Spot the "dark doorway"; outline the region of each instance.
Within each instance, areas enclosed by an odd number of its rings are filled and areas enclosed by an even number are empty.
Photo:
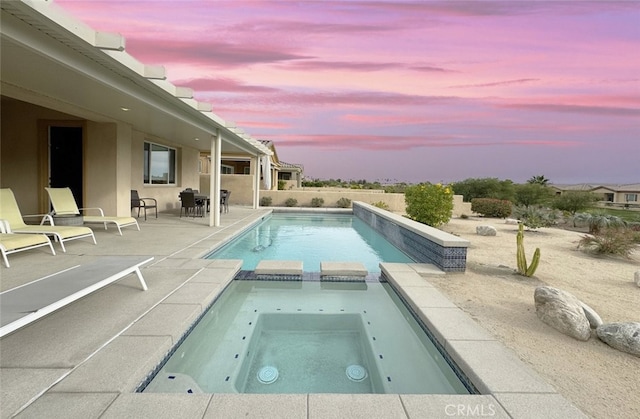
[[[69,187],[73,193],[74,197],[79,208],[83,206],[83,152],[82,127],[63,127],[49,126],[49,183],[50,187]]]

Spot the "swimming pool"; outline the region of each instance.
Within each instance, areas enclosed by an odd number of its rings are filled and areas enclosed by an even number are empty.
[[[305,272],[320,272],[320,262],[361,262],[369,272],[380,272],[379,262],[411,263],[415,261],[393,245],[356,216],[343,214],[305,214],[277,213],[271,215],[258,225],[222,248],[206,256],[207,259],[243,259],[242,270],[254,270],[261,260],[289,260],[302,261]]]
[[[174,351],[146,386],[144,392],[211,393],[340,393],[469,394],[468,390],[388,283],[376,281],[351,282],[234,280],[201,319],[188,336]]]

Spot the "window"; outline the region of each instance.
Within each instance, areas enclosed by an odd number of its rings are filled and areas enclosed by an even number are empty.
[[[625,194],[625,201],[628,202],[636,202],[637,200],[638,195],[636,194]]]
[[[250,166],[245,166],[243,169],[243,174],[245,175],[249,175],[251,174],[250,170],[251,170]]]
[[[225,165],[221,165],[221,174],[234,174],[234,168],[233,166]]]
[[[144,184],[176,184],[176,150],[168,147],[152,143],[144,142]]]

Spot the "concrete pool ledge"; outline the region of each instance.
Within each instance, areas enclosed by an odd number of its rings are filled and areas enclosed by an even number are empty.
[[[430,283],[409,266],[403,267],[393,264],[381,263],[381,269],[387,280],[400,294],[411,308],[427,327],[437,342],[483,396],[474,395],[466,396],[475,405],[475,400],[488,400],[480,397],[492,396],[502,412],[513,418],[582,418],[586,416],[522,361],[517,356],[472,319],[462,310],[452,303]],[[435,396],[419,396],[428,398]]]

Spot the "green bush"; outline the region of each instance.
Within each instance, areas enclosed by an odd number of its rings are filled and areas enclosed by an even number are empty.
[[[347,198],[341,197],[337,202],[337,206],[340,208],[347,208],[351,207],[351,200]]]
[[[372,205],[378,208],[386,210],[389,210],[389,206],[383,201],[379,201],[371,204]]]
[[[278,190],[284,190],[286,185],[286,181],[284,180],[278,180],[277,187]]]
[[[451,218],[453,207],[453,199],[454,191],[448,186],[444,186],[440,184],[422,183],[405,188],[405,192],[406,214],[412,219],[430,226],[437,227],[448,222]]]
[[[260,199],[260,206],[267,207],[272,205],[272,198],[270,197],[265,196]]]
[[[561,195],[554,197],[551,204],[556,209],[567,212],[573,215],[577,212],[585,210],[598,200],[598,197],[594,194],[590,192],[576,191],[569,191],[571,192],[566,192]]]
[[[322,207],[322,206],[324,203],[324,199],[320,197],[315,197],[317,198],[312,198],[311,202],[311,206],[314,207]]]
[[[285,202],[285,206],[288,207],[293,207],[297,206],[298,201],[294,198],[288,198]]]
[[[496,178],[468,178],[468,179],[454,183],[450,185],[455,191],[456,195],[462,195],[464,202],[470,202],[475,198],[489,198],[507,200],[513,200],[515,196],[514,183],[510,180],[500,180]]]
[[[553,194],[551,189],[537,183],[528,183],[524,184],[515,185],[515,204],[527,206],[536,205],[543,205],[550,201],[553,197]]]
[[[474,212],[486,217],[505,218],[512,214],[512,205],[511,201],[488,198],[476,198],[471,201],[471,210]]]

